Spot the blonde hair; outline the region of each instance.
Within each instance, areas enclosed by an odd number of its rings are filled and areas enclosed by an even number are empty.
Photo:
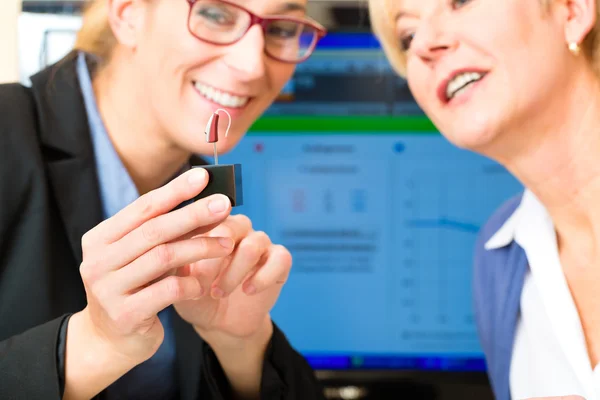
[[[399,48],[399,41],[395,33],[393,17],[389,9],[389,0],[369,0],[369,13],[373,32],[380,42],[384,52],[394,70],[401,76],[405,76],[406,68],[406,55]]]
[[[390,0],[369,0],[369,10],[372,28],[375,35],[378,37],[384,51],[392,67],[399,75],[404,77],[406,74],[406,57],[405,53],[401,51],[399,40],[396,36],[393,18],[390,8]],[[597,76],[600,76],[600,43],[599,39],[600,25],[600,0],[596,0],[596,19],[595,24],[580,45],[583,54],[588,57]],[[552,0],[540,0],[546,8],[550,6]]]
[[[84,11],[82,25],[77,35],[74,48],[78,50],[93,54],[100,58],[104,62],[108,61],[116,44],[116,39],[114,35],[108,19],[108,9],[107,0],[89,0],[87,7]]]

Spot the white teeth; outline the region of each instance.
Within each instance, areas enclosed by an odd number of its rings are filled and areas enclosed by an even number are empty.
[[[448,100],[452,99],[455,95],[470,84],[479,80],[483,77],[483,74],[475,72],[467,72],[458,75],[453,78],[448,84],[446,88],[446,96]]]
[[[245,105],[249,99],[248,97],[242,97],[233,95],[203,84],[198,82],[194,83],[196,89],[207,99],[225,107],[237,108]]]

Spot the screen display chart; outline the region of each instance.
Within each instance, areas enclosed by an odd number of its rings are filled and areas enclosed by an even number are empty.
[[[219,157],[222,163],[242,163],[244,185],[244,205],[234,210],[251,217],[255,229],[267,232],[273,241],[285,245],[294,257],[292,272],[272,313],[273,320],[280,326],[295,348],[305,355],[315,368],[447,368],[468,369],[467,362],[476,361],[474,369],[482,369],[481,352],[476,333],[472,307],[471,284],[473,246],[479,229],[501,203],[522,190],[521,185],[504,169],[488,159],[454,147],[438,134],[410,133],[397,134],[370,132],[347,134],[252,132],[232,153]]]

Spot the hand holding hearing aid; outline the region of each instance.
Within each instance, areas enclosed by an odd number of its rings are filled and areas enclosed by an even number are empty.
[[[140,363],[153,355],[163,340],[164,330],[156,314],[173,303],[200,297],[203,289],[195,277],[174,275],[170,271],[199,260],[224,257],[232,252],[234,243],[231,237],[206,236],[201,234],[209,231],[228,217],[231,207],[227,197],[219,194],[197,201],[172,211],[177,206],[201,192],[208,182],[207,172],[201,169],[193,169],[183,174],[164,186],[142,196],[111,218],[106,220],[85,234],[82,240],[83,258],[80,271],[85,287],[88,303],[84,310],[74,315],[69,326],[69,335],[78,330],[90,340],[103,343],[103,350],[119,360],[128,360],[133,364]],[[67,358],[70,353],[67,346]]]

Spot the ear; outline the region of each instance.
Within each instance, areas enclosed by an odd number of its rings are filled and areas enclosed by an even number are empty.
[[[563,3],[567,10],[565,25],[565,39],[567,43],[577,43],[579,46],[583,42],[588,33],[592,30],[596,23],[596,0],[562,0],[561,3]]]
[[[141,29],[141,5],[139,0],[107,0],[108,14],[109,23],[118,42],[123,45],[130,48],[135,48],[138,42]]]

